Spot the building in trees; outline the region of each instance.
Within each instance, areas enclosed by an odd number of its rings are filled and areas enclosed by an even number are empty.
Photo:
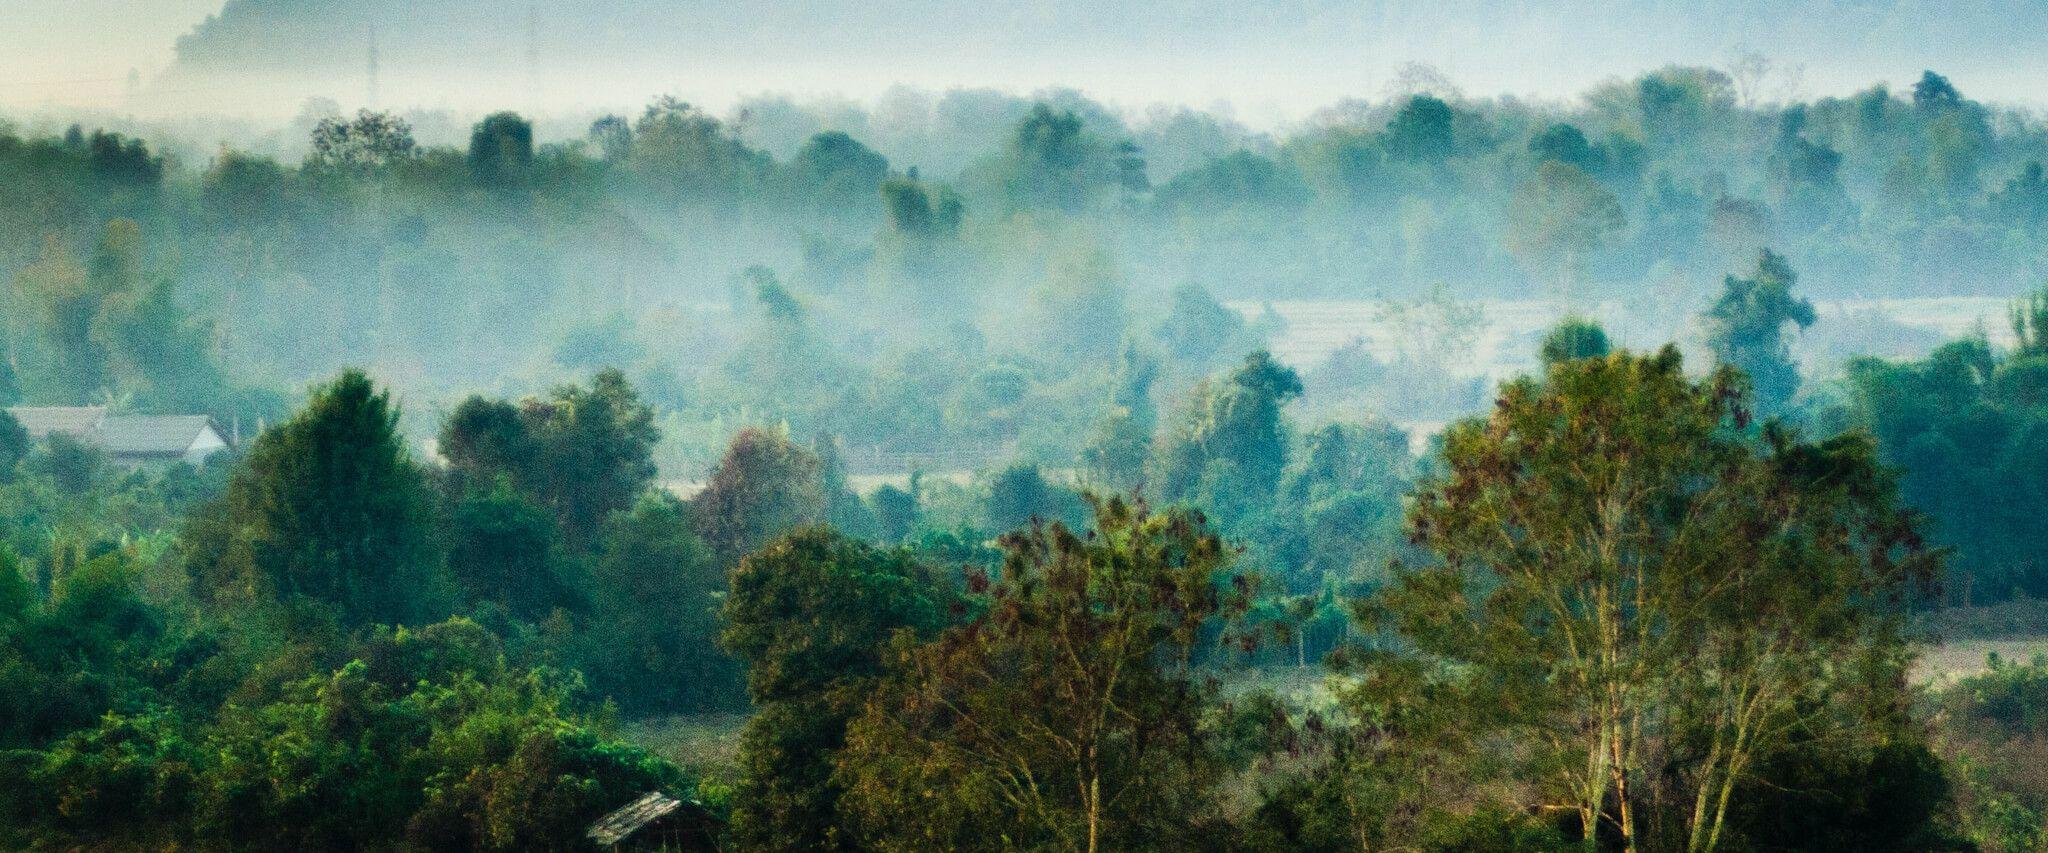
[[[163,463],[184,463],[198,468],[216,455],[232,449],[228,438],[207,415],[152,415],[110,414],[105,407],[40,407],[18,406],[7,410],[25,430],[30,441],[44,441],[52,435],[62,435],[82,445],[100,450],[114,464],[132,467]]]

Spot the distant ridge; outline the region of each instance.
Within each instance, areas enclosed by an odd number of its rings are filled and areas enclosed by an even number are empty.
[[[658,90],[698,87],[875,89],[897,81],[937,85],[1074,85],[1093,90],[1118,86],[1242,87],[1325,101],[1338,91],[1371,96],[1390,68],[1411,60],[1435,64],[1475,91],[1576,93],[1592,80],[1670,64],[1717,64],[1743,48],[1806,67],[1809,84],[1824,87],[1905,77],[1924,66],[1966,76],[1972,71],[2018,77],[2041,70],[2048,34],[2048,5],[2032,0],[1565,0],[1554,2],[1267,0],[1047,0],[965,3],[948,0],[759,0],[739,4],[699,0],[229,0],[221,11],[178,40],[177,61],[155,88],[209,106],[319,92],[348,101],[365,89],[369,33],[376,28],[383,88],[399,99],[430,103],[452,92],[534,97],[526,85],[530,71],[563,84],[556,97],[613,95],[618,87]],[[1968,80],[1965,88],[1999,97],[1999,83]],[[256,84],[225,95],[214,90],[225,79]],[[2033,87],[2015,79],[2011,98]]]

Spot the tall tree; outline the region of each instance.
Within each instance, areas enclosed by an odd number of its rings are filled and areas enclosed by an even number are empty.
[[[594,599],[582,657],[595,691],[634,713],[685,713],[730,709],[744,704],[740,669],[718,645],[720,599],[726,588],[725,572],[691,528],[687,507],[672,495],[649,492],[629,511],[612,516],[591,562],[590,585]]]
[[[522,412],[540,446],[540,464],[546,480],[537,485],[545,503],[554,510],[574,543],[590,543],[611,514],[630,509],[652,484],[657,471],[651,456],[660,439],[651,407],[641,400],[620,369],[606,368],[595,375],[588,387],[570,385],[557,388],[548,399],[527,405]]]
[[[1610,342],[1599,322],[1580,317],[1568,317],[1562,321],[1547,334],[1540,347],[1539,360],[1547,368],[1558,363],[1586,358],[1603,358],[1611,352]]]
[[[1802,330],[1815,322],[1816,314],[1810,302],[1791,293],[1797,277],[1783,257],[1765,249],[1758,259],[1754,274],[1746,278],[1727,276],[1723,294],[1705,314],[1708,346],[1718,363],[1742,370],[1751,380],[1756,408],[1766,416],[1782,412],[1798,390],[1801,381],[1786,335],[1787,324]]]
[[[692,515],[697,531],[724,567],[737,565],[743,556],[784,532],[823,520],[827,505],[819,458],[779,432],[749,427],[737,433],[703,491],[692,499]]]
[[[1133,489],[1141,484],[1157,426],[1157,410],[1150,393],[1160,367],[1156,359],[1137,347],[1136,342],[1127,340],[1116,367],[1108,412],[1097,424],[1095,432],[1082,452],[1082,460],[1090,476],[1104,485],[1117,489]]]
[[[979,616],[927,643],[904,637],[891,648],[897,676],[887,681],[852,728],[839,763],[853,816],[866,837],[883,849],[918,846],[953,849],[980,846],[995,837],[1014,847],[1084,851],[1186,847],[1214,829],[1219,764],[1203,721],[1214,695],[1186,666],[1204,629],[1242,604],[1227,577],[1231,552],[1189,512],[1155,515],[1114,500],[1097,508],[1096,535],[1083,539],[1056,523],[1008,534],[1000,578],[984,589],[979,575],[971,579]]]
[[[473,128],[467,154],[467,164],[473,176],[483,185],[500,188],[522,186],[527,182],[534,158],[533,129],[530,122],[513,112],[497,112],[486,117]]]
[[[499,480],[507,480],[555,515],[573,547],[585,548],[594,540],[609,514],[629,509],[652,484],[656,473],[651,454],[660,437],[650,408],[615,367],[598,372],[588,388],[573,384],[558,387],[546,398],[529,399],[518,405],[474,396],[460,404],[443,425],[439,450],[449,462],[451,485],[457,490],[494,488]]]
[[[1405,572],[1367,608],[1411,643],[1430,671],[1478,697],[1525,749],[1537,807],[1574,813],[1589,850],[1606,834],[1633,851],[1649,843],[1643,810],[1668,806],[1694,852],[1734,843],[1725,830],[1732,797],[1790,737],[1855,738],[1862,707],[1887,713],[1905,700],[1903,618],[1937,568],[1867,438],[1854,434],[1809,444],[1782,430],[1749,431],[1739,378],[1725,368],[1702,383],[1687,378],[1674,348],[1649,356],[1622,353],[1554,364],[1543,378],[1510,382],[1491,416],[1458,423],[1445,436],[1442,472],[1415,498],[1410,529],[1438,562]]]
[[[901,550],[880,550],[819,526],[791,533],[746,558],[733,572],[723,614],[725,647],[747,665],[747,686],[756,710],[741,738],[743,774],[735,800],[732,829],[736,842],[749,849],[862,850],[842,811],[843,784],[835,775],[834,764],[845,743],[847,725],[859,712],[887,667],[886,645],[901,631],[913,639],[931,635],[948,621],[946,585]]]
[[[195,589],[207,599],[227,602],[308,598],[334,605],[344,620],[351,624],[404,622],[434,615],[446,597],[440,561],[432,546],[432,509],[424,478],[396,430],[399,414],[386,391],[378,391],[363,373],[352,370],[314,391],[305,407],[290,420],[259,436],[220,499],[191,516],[184,538]]]
[[[1172,427],[1160,452],[1159,496],[1169,501],[1189,501],[1234,515],[1271,497],[1287,464],[1288,438],[1282,414],[1283,406],[1304,392],[1296,371],[1277,362],[1262,349],[1247,356],[1242,365],[1218,382],[1212,379],[1193,394],[1184,413]]]
[[[0,406],[0,483],[12,482],[18,465],[28,456],[31,449],[30,437],[27,431],[12,414]]]
[[[1402,106],[1385,130],[1383,145],[1392,158],[1427,165],[1441,165],[1455,152],[1454,117],[1452,109],[1445,101],[1431,95],[1414,95]]]

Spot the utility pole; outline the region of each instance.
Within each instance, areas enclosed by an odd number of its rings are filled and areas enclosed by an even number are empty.
[[[528,115],[529,121],[539,113],[541,98],[540,89],[541,81],[537,0],[529,0],[527,10],[525,56],[526,74],[526,94],[528,101]]]
[[[377,109],[379,101],[379,67],[380,59],[376,23],[369,24],[366,69],[366,108],[373,110]]]

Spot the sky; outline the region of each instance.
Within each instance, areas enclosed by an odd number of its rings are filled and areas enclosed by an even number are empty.
[[[176,38],[221,8],[223,0],[0,0],[0,83],[0,105],[31,106],[47,103],[80,106],[102,106],[119,103],[131,68],[148,78],[172,64]]]
[[[1486,3],[1470,0],[1420,4],[1383,0],[1172,0],[1217,19],[1191,23],[1132,0],[1101,0],[1105,14],[1077,25],[1068,20],[1088,3],[986,0],[960,4],[962,21],[990,26],[973,31],[944,20],[906,45],[875,45],[896,32],[885,12],[823,12],[830,0],[764,0],[723,6],[675,0],[597,0],[591,3],[680,22],[704,8],[730,10],[704,46],[680,35],[674,47],[568,57],[571,48],[548,43],[587,4],[558,0],[526,0],[549,19],[538,38],[549,67],[543,92],[524,74],[469,75],[465,60],[497,66],[522,64],[527,51],[519,2],[468,0],[307,0],[377,9],[384,18],[383,106],[461,109],[616,110],[668,92],[714,108],[763,92],[871,100],[895,83],[924,87],[988,86],[1021,94],[1061,85],[1131,109],[1160,102],[1227,111],[1254,127],[1283,125],[1347,97],[1383,97],[1409,62],[1424,62],[1442,71],[1467,93],[1568,100],[1598,84],[1672,62],[1719,65],[1749,47],[1776,59],[1775,95],[1846,94],[1879,81],[1903,88],[1925,67],[1941,67],[1970,96],[2030,107],[2042,103],[2041,63],[2031,45],[2013,44],[2010,58],[1987,54],[1982,24],[1963,29],[1974,47],[1935,27],[1892,26],[1883,50],[1851,38],[1834,45],[1829,27],[1798,27],[1798,21],[1676,19],[1714,33],[1706,39],[1676,33],[1653,19],[1689,7],[1660,0],[1606,0],[1618,13],[1597,28],[1542,3]],[[0,0],[0,108],[130,110],[146,107],[204,113],[235,106],[279,118],[316,94],[352,107],[367,99],[358,35],[332,46],[333,62],[286,81],[158,76],[173,66],[175,40],[221,10],[223,0]],[[432,6],[454,16],[496,10],[500,30],[471,44],[431,40],[420,9]],[[589,33],[617,33],[621,25],[584,22],[589,28],[559,40],[589,44]],[[138,71],[145,91],[174,97],[128,98],[130,69]],[[876,9],[917,9],[919,0],[876,0]],[[1441,23],[1497,15],[1501,19],[1467,29]],[[290,64],[293,36],[270,28]],[[1357,27],[1335,35],[1311,14]],[[1931,0],[1885,0],[1940,10]],[[408,54],[407,37],[432,41]],[[1999,0],[1952,0],[1960,8]],[[266,0],[269,7],[290,7],[295,0]]]

